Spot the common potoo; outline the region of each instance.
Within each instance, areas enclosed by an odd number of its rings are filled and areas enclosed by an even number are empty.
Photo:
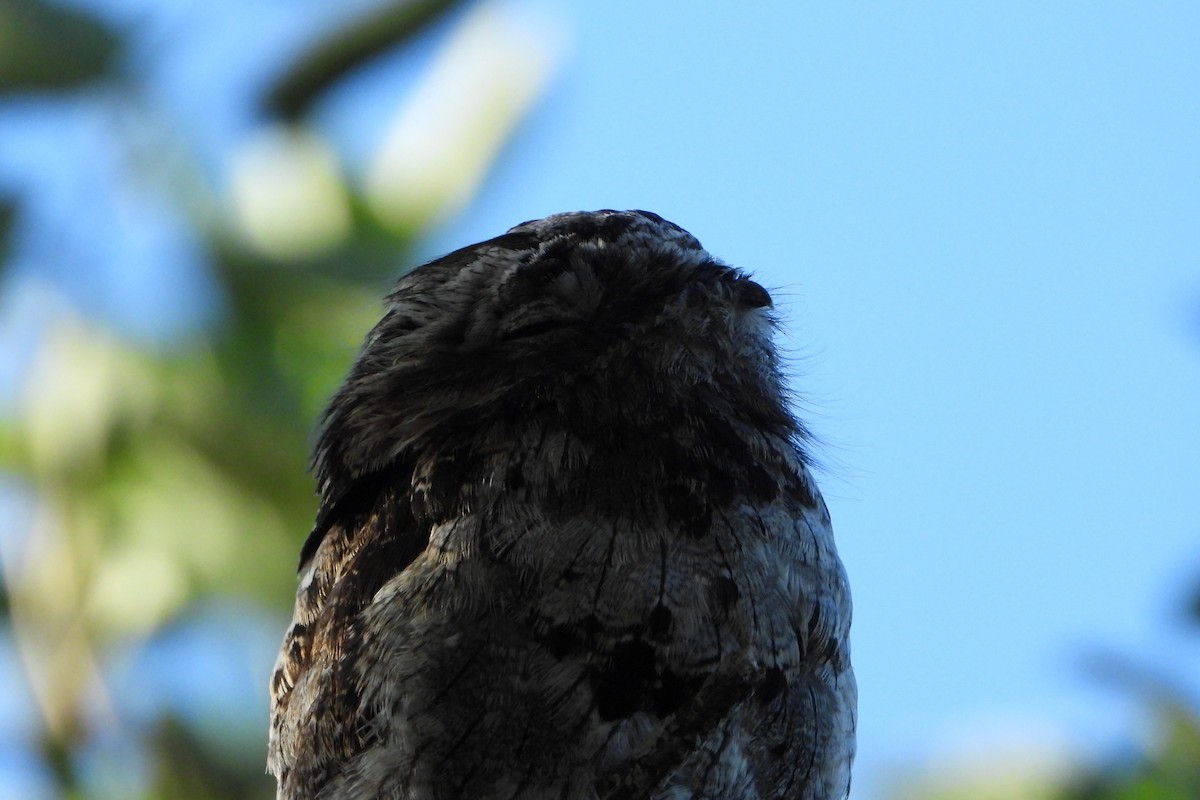
[[[772,299],[761,285],[710,255],[691,234],[651,213],[603,211],[553,215],[435,260],[402,276],[325,416],[313,462],[321,501],[317,522],[302,551],[295,613],[273,674],[269,765],[283,798],[500,799],[690,798],[827,800],[846,796],[854,747],[856,689],[849,658],[850,595],[824,503],[809,472],[805,431],[789,410],[773,339]]]

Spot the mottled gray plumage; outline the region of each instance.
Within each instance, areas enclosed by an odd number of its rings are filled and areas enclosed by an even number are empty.
[[[846,796],[854,747],[856,689],[849,659],[850,595],[822,500],[806,466],[804,432],[787,408],[772,336],[769,294],[742,273],[716,260],[686,231],[648,212],[556,214],[441,258],[402,277],[327,413],[314,460],[322,508],[302,553],[297,607],[273,676],[269,767],[279,780],[279,798],[500,799],[684,798],[824,800]]]

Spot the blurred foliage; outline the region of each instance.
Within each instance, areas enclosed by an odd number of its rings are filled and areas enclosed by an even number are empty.
[[[88,14],[58,5],[30,0],[0,0],[0,92],[65,89],[90,82],[110,69],[119,50],[119,39],[110,28]]]
[[[12,226],[15,220],[16,208],[16,203],[8,198],[0,197],[0,270],[7,258],[9,250],[9,240]]]
[[[380,53],[404,47],[450,10],[470,4],[444,1],[388,3],[369,10],[276,67],[277,85],[265,88],[257,103],[290,121],[263,125],[258,141],[233,154],[232,197],[177,176],[202,173],[186,131],[171,134],[183,152],[144,152],[132,116],[116,127],[137,154],[123,168],[141,171],[120,177],[130,186],[154,183],[153,195],[172,206],[196,238],[222,306],[203,327],[181,341],[131,341],[81,312],[58,309],[37,338],[12,411],[0,423],[0,469],[18,477],[31,496],[26,530],[4,539],[4,623],[18,654],[40,719],[30,750],[61,797],[138,796],[154,798],[272,798],[273,782],[264,774],[266,731],[256,713],[247,732],[244,720],[205,721],[163,702],[149,716],[115,686],[117,675],[195,608],[216,599],[274,620],[282,627],[295,590],[294,564],[317,505],[306,469],[308,442],[321,407],[379,313],[381,295],[405,263],[418,227],[399,232],[380,223],[357,187],[343,178],[338,156],[302,114],[349,74]],[[42,105],[77,102],[77,89],[103,84],[103,97],[117,109],[144,108],[148,96],[135,73],[113,82],[112,66],[138,46],[137,31],[119,32],[81,10],[32,0],[0,0],[0,101],[36,96]],[[19,192],[0,199],[0,258],[12,259],[27,198]],[[476,119],[477,130],[499,143],[514,127],[502,114],[500,120]],[[256,677],[264,707],[269,661]],[[133,683],[152,680],[133,667]]]
[[[1119,756],[1098,764],[1082,764],[1065,761],[1065,754],[1029,753],[1023,758],[995,756],[968,764],[936,768],[931,773],[897,780],[888,795],[891,800],[1195,800],[1200,797],[1200,718],[1195,707],[1180,698],[1176,698],[1151,710],[1151,742],[1138,752]]]
[[[393,48],[398,41],[404,41],[461,3],[450,0],[409,0],[405,2],[385,5],[355,20],[294,64],[269,93],[266,101],[268,109],[287,119],[294,119],[302,115],[332,85],[369,59]]]
[[[1151,740],[1141,753],[1076,773],[1055,800],[1193,800],[1200,797],[1200,705],[1183,690],[1149,668],[1141,667],[1126,657],[1108,655],[1095,659],[1092,671],[1120,689],[1141,699],[1151,718]]]

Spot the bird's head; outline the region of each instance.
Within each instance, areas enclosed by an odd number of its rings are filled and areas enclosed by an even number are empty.
[[[717,387],[744,389],[755,403],[779,395],[768,292],[740,271],[717,260],[688,232],[652,213],[605,211],[559,214],[520,224],[501,236],[459,250],[412,270],[401,278],[387,301],[386,315],[371,331],[353,368],[328,408],[315,459],[321,487],[377,469],[410,448],[451,433],[460,440],[475,426],[536,411],[578,418],[581,425],[609,415],[636,416],[640,403],[684,407],[689,403],[738,402],[747,398],[716,398]]]

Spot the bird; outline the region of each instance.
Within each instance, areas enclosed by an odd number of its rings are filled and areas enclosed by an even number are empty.
[[[848,796],[855,743],[857,690],[849,650],[852,598],[825,504],[814,480],[813,437],[795,415],[774,333],[780,325],[770,293],[745,272],[714,257],[688,231],[648,211],[554,213],[403,273],[321,421],[312,462],[320,502],[315,523],[301,551],[294,613],[271,678],[268,771],[275,775],[279,800],[323,799],[738,800],[830,800]]]

